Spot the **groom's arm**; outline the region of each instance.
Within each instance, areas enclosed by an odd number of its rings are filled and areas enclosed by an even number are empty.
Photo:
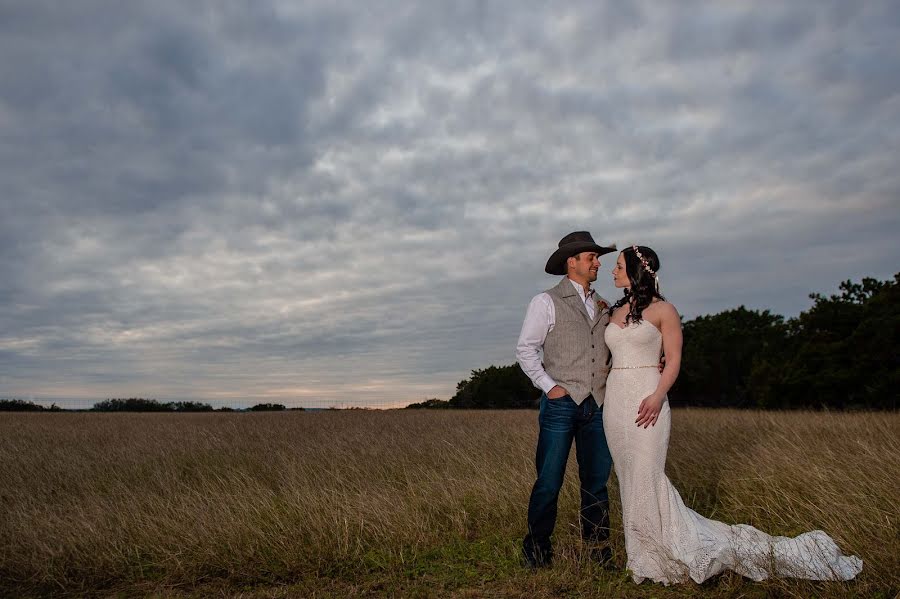
[[[517,361],[534,386],[540,389],[549,396],[551,391],[558,385],[553,378],[548,375],[544,369],[541,358],[543,345],[549,331],[553,328],[555,320],[555,312],[551,298],[545,292],[534,297],[528,307],[516,348],[516,355]]]

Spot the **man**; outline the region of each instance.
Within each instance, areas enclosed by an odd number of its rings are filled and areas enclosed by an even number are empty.
[[[544,269],[549,274],[565,276],[558,285],[534,297],[529,305],[517,346],[517,361],[536,387],[543,391],[540,402],[539,433],[536,455],[537,477],[530,498],[527,518],[528,532],[522,544],[525,562],[532,567],[549,566],[553,556],[551,540],[557,514],[557,502],[571,445],[574,437],[579,468],[581,506],[580,513],[581,534],[594,560],[607,565],[612,558],[608,545],[609,517],[607,484],[612,463],[603,428],[602,411],[610,354],[604,339],[605,325],[609,323],[608,303],[589,287],[596,280],[602,254],[615,251],[615,247],[604,247],[596,244],[589,232],[581,231],[564,236]]]

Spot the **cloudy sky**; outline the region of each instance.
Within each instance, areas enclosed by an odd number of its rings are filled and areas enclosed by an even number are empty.
[[[82,401],[134,396],[240,405],[263,400],[295,405],[391,405],[450,395],[474,368],[511,363],[524,310],[532,295],[556,283],[542,268],[561,236],[588,228],[600,243],[647,244],[660,253],[663,290],[687,318],[744,305],[792,316],[810,306],[809,292],[834,293],[840,280],[892,276],[900,267],[900,5],[892,0],[759,2],[499,2],[171,1],[133,2],[0,0],[0,397]],[[604,262],[597,290],[612,299],[611,255]]]

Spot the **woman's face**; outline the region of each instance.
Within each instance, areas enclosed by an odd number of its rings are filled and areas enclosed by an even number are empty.
[[[626,266],[624,257],[621,252],[618,256],[616,264],[612,271],[615,287],[620,288],[630,288],[631,284],[626,271]]]

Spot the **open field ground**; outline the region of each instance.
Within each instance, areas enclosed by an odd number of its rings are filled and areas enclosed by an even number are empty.
[[[849,584],[782,580],[754,583],[728,573],[703,585],[634,585],[624,571],[625,554],[617,501],[613,503],[613,544],[619,570],[604,571],[581,558],[576,527],[577,479],[573,454],[561,502],[556,544],[559,554],[553,568],[530,573],[520,565],[518,550],[533,473],[537,412],[350,411],[238,414],[2,414],[0,423],[0,596],[105,595],[288,597],[374,596],[455,597],[896,597],[900,589],[900,413],[772,413],[675,409],[668,472],[688,505],[717,520],[748,523],[774,534],[793,535],[815,528],[829,532],[845,552],[863,557],[865,570]]]

